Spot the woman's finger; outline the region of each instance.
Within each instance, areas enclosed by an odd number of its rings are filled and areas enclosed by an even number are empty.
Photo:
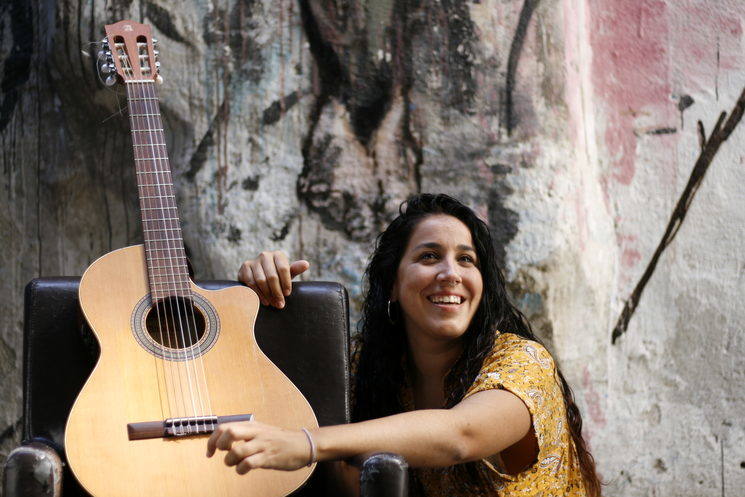
[[[290,271],[291,279],[298,275],[304,272],[309,269],[310,263],[305,260],[299,260],[294,262],[290,266]]]
[[[248,442],[233,443],[232,447],[227,453],[224,459],[225,464],[228,466],[233,466],[238,464],[245,458],[262,451],[264,447],[255,440]]]
[[[264,467],[266,460],[266,456],[264,452],[259,452],[243,459],[236,467],[236,472],[241,475],[245,474],[252,469]]]
[[[260,257],[261,265],[266,278],[267,284],[269,291],[266,295],[272,304],[279,308],[284,307],[284,298],[276,265],[274,255],[270,253],[262,253]]]
[[[266,276],[263,269],[262,264],[258,263],[252,266],[252,270],[254,282],[258,289],[258,293],[264,297],[262,303],[265,305],[269,305],[271,302],[271,293],[268,286]]]
[[[256,283],[253,275],[253,271],[250,265],[246,269],[246,274],[248,275],[245,282],[248,287],[255,291],[263,305],[268,305],[269,303],[266,297]]]
[[[230,450],[234,441],[239,440],[244,440],[248,441],[254,438],[255,432],[254,427],[248,422],[237,422],[235,423],[228,423],[219,425],[212,434],[208,440],[207,447],[207,456],[210,457],[214,454],[216,450]]]
[[[290,293],[292,284],[291,282],[292,276],[289,262],[286,256],[283,252],[278,251],[274,253],[274,262],[279,279],[282,295],[287,297]]]

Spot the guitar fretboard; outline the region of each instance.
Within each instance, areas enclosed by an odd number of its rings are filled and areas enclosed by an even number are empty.
[[[126,84],[141,214],[148,274],[152,298],[156,300],[169,296],[190,296],[190,284],[182,236],[159,105],[157,93],[154,82],[133,81]]]

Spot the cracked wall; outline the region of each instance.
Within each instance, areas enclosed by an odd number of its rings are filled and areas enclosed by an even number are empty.
[[[100,86],[82,50],[96,52],[88,43],[102,38],[103,24],[128,17],[152,25],[161,46],[162,75],[161,104],[185,238],[198,278],[233,278],[241,261],[269,247],[311,260],[310,279],[340,281],[349,289],[355,316],[362,292],[360,280],[374,237],[409,193],[440,190],[465,200],[490,223],[513,296],[560,362],[584,412],[585,430],[610,495],[735,495],[745,484],[743,373],[743,251],[743,129],[736,123],[714,152],[689,197],[683,197],[703,143],[711,142],[720,111],[732,118],[743,87],[744,9],[737,0],[621,0],[341,1],[195,0],[186,4],[170,0],[48,3],[14,0],[0,6],[0,133],[3,191],[0,338],[0,414],[1,458],[18,441],[21,406],[22,288],[35,276],[76,275],[103,252],[141,242],[131,151],[122,94]],[[622,333],[611,343],[611,333],[658,249],[659,255]],[[659,251],[666,227],[682,198],[686,212],[673,238]]]

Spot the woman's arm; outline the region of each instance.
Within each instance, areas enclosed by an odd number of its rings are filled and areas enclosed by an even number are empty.
[[[339,459],[376,451],[386,451],[402,454],[412,466],[446,466],[479,459],[502,451],[522,439],[531,428],[531,418],[527,408],[517,396],[505,390],[488,390],[472,395],[451,409],[419,410],[352,424],[321,427],[310,432],[316,446],[317,460]],[[310,461],[310,446],[303,431],[286,430],[255,422],[220,425],[209,439],[207,454],[211,458],[216,449],[226,450],[225,463],[230,466],[235,466],[238,473],[243,474],[254,468],[267,468],[289,470],[299,469]]]

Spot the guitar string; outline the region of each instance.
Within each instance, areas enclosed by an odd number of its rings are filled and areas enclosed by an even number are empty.
[[[151,287],[151,304],[155,307],[158,319],[158,325],[160,336],[160,345],[163,370],[168,370],[171,381],[171,388],[168,388],[167,379],[164,372],[164,381],[167,393],[170,413],[169,418],[180,418],[179,399],[183,406],[184,397],[180,371],[174,374],[172,361],[166,359],[165,346],[166,340],[163,339],[163,323],[165,322],[166,335],[169,349],[171,348],[171,339],[169,331],[167,317],[161,316],[161,310],[157,300],[159,290]],[[141,182],[138,178],[138,188],[140,192],[142,209],[154,209],[154,203],[147,193],[148,186],[145,177]],[[127,84],[126,88],[129,96],[131,125],[133,130],[137,129],[135,122],[140,113],[136,108],[136,101],[131,99],[131,84]],[[125,48],[123,49],[120,60],[125,71],[130,79],[134,79],[134,74]],[[149,252],[153,244],[147,237],[146,247]],[[143,226],[145,225],[147,211],[142,210]],[[155,281],[155,275],[151,273],[151,281]],[[181,392],[181,398],[178,397],[177,387]],[[171,404],[171,392],[173,396],[173,404]],[[133,147],[135,156],[137,147]],[[175,376],[178,381],[174,380]]]
[[[195,359],[195,364],[198,364],[201,371],[201,375],[205,391],[206,405],[206,411],[204,406],[198,379],[197,382],[200,396],[199,399],[203,415],[207,416],[211,416],[215,415],[212,406],[203,354],[200,351],[197,362]],[[188,336],[192,339],[191,329],[195,330],[193,336],[197,344],[201,339],[197,336],[198,330],[196,322],[196,315],[195,306],[192,304],[187,312],[191,318],[191,328],[189,328],[188,317],[186,317],[187,321]],[[157,88],[154,83],[149,83],[150,98],[157,110],[155,113],[158,119],[162,119],[160,112]],[[216,424],[210,417],[208,429],[206,422],[204,426],[205,433],[214,431]],[[167,180],[169,184],[173,185],[172,173],[169,166],[165,170],[169,176]],[[190,298],[194,301],[194,293],[190,284],[188,290]],[[207,329],[208,323],[207,318],[205,320],[205,334],[210,330]],[[168,166],[168,158],[163,161]],[[164,129],[162,125],[158,125],[160,129]],[[192,357],[194,357],[194,349],[192,349]]]
[[[162,171],[157,167],[160,159],[160,145],[155,145],[153,131],[157,125],[149,114],[153,114],[146,101],[139,100],[144,111],[145,132],[147,131],[150,151],[152,155],[153,170],[155,178],[156,202],[160,211],[163,224],[162,239],[154,239],[158,243],[165,243],[167,255],[165,260],[168,264],[172,281],[163,281],[164,289],[157,290],[165,294],[163,301],[167,305],[171,320],[166,322],[169,340],[169,347],[178,359],[174,364],[180,379],[185,373],[189,396],[188,400],[183,398],[184,411],[176,424],[181,434],[190,431],[190,424],[186,422],[186,431],[184,427],[183,418],[188,418],[190,403],[192,416],[197,416],[192,375],[189,367],[188,354],[182,351],[187,345],[183,331],[183,326],[178,284],[176,280],[178,276],[175,270],[178,265],[174,265],[174,249],[177,254],[177,248],[173,247],[165,227],[166,219],[171,216],[166,214],[166,209],[172,210],[171,206],[166,206],[166,199],[169,192],[164,192],[161,186],[165,186],[161,177]],[[139,89],[140,99],[144,94],[145,84],[138,81],[134,86]],[[171,330],[174,334],[175,348],[170,341]],[[179,348],[177,332],[180,337],[183,348]],[[137,60],[139,65],[139,42],[137,48]],[[173,288],[169,288],[169,283]]]
[[[160,337],[161,358],[163,371],[163,379],[168,399],[169,417],[174,417],[178,412],[178,396],[175,388],[178,384],[174,379],[173,367],[165,362],[165,341],[163,337],[164,320],[166,324],[166,335],[170,343],[170,336],[168,335],[167,318],[161,317],[161,310],[159,306],[153,304],[157,304],[156,293],[156,289],[150,288],[151,302],[154,306],[158,317],[158,330]],[[141,183],[138,177],[138,188],[140,192],[141,203],[143,209],[148,209],[152,208],[146,190],[148,186],[143,178]],[[134,80],[134,74],[130,65],[125,49],[122,49],[122,53],[120,59],[122,67],[129,78]],[[128,102],[130,105],[130,117],[131,125],[133,130],[137,129],[134,116],[141,114],[137,110],[136,105],[136,101],[129,98]],[[151,220],[145,218],[147,211],[142,210],[143,226],[143,230],[146,222]],[[171,388],[168,388],[168,379],[165,373],[166,368],[171,379]],[[126,85],[128,97],[132,97],[130,85]],[[146,237],[146,250],[150,250],[150,240]],[[135,157],[137,157],[136,147],[132,147],[135,149]],[[173,396],[173,405],[171,402],[171,393]],[[151,279],[154,279],[154,275],[151,275]],[[179,387],[181,382],[179,377]]]
[[[196,358],[196,353],[194,345],[197,334],[197,330],[194,306],[193,303],[194,297],[189,278],[188,273],[184,275],[188,281],[179,283],[186,284],[186,292],[190,302],[184,304],[184,313],[181,312],[181,300],[176,298],[176,304],[178,308],[177,312],[182,342],[185,347],[185,366],[191,380],[191,372],[189,372],[190,364],[194,374],[200,415],[205,416],[211,413],[211,404],[209,407],[210,411],[205,411],[204,400],[200,383],[199,373],[197,371],[197,362],[201,367],[202,379],[206,390],[208,390],[206,375],[203,358],[200,353],[198,362]],[[154,82],[141,83],[142,95],[145,99],[144,102],[150,102],[150,105],[145,104],[148,126],[151,122],[155,125],[155,129],[149,125],[147,130],[160,129],[163,134],[162,118],[160,114],[159,102]],[[158,148],[153,150],[156,160],[162,162],[163,167],[159,169],[156,176],[162,176],[162,178],[158,178],[158,186],[160,198],[173,198],[174,212],[176,208],[173,186],[172,173],[171,175],[167,156],[161,156],[161,146],[166,151],[164,145],[152,145]],[[166,240],[173,240],[167,242],[170,257],[172,248],[179,259],[182,255],[178,255],[179,249],[178,240],[174,237],[169,237],[166,232]],[[176,227],[170,226],[170,231],[178,230],[181,240],[182,234],[177,220],[164,220],[164,229],[168,225],[176,224]],[[160,185],[163,184],[165,190],[166,196],[161,196]],[[184,321],[186,324],[188,343],[184,335]],[[149,131],[151,145],[153,141],[152,138],[158,134],[153,135],[153,131]],[[195,422],[197,433],[200,433],[200,425]],[[192,403],[196,415],[196,409],[192,391]],[[150,66],[151,75],[154,75],[154,66]],[[183,269],[186,269],[185,261],[185,257],[183,257]],[[168,216],[169,219],[179,217],[178,216]],[[191,425],[187,425],[190,433],[191,431]],[[189,322],[189,313],[191,316],[191,325]],[[209,403],[209,393],[207,392],[208,405]],[[189,360],[189,351],[191,351],[191,359]],[[143,45],[147,51],[147,44]],[[170,184],[171,191],[167,191]],[[160,180],[164,178],[165,184]],[[178,283],[173,286],[177,287]],[[176,287],[174,291],[178,291]]]
[[[195,351],[193,337],[196,333],[196,323],[194,318],[194,334],[188,319],[189,309],[190,306],[192,315],[194,311],[193,304],[184,303],[183,314],[181,311],[181,300],[176,298],[176,304],[179,310],[178,315],[179,328],[182,341],[184,348],[185,365],[190,378],[192,373],[189,370],[190,365],[193,372],[195,387],[197,394],[197,399],[199,406],[199,414],[203,416],[206,415],[200,382],[199,375],[197,371]],[[146,114],[151,116],[155,128],[148,129],[163,129],[157,95],[155,89],[154,82],[141,83],[143,91],[141,95],[151,104],[145,104]],[[168,160],[167,156],[161,156],[161,149],[162,145],[153,145],[159,149],[154,152],[154,157],[166,167],[157,168],[157,173],[158,185],[163,184],[166,194],[164,197],[173,198],[173,182],[168,165]],[[184,270],[186,269],[185,258],[179,254],[179,250],[184,250],[178,246],[178,240],[174,237],[165,236],[167,240],[173,240],[167,242],[169,249],[169,256],[174,252],[177,258],[182,260]],[[186,284],[186,292],[189,299],[193,302],[193,293],[188,278],[188,274],[185,275],[187,282],[178,282],[174,281],[174,286],[177,287],[179,283]],[[163,221],[170,225],[166,231],[178,228],[179,234],[182,236],[181,232],[176,220]],[[195,417],[197,412],[193,396],[192,401]],[[199,425],[196,424],[197,434],[201,431]],[[191,431],[191,425],[187,424],[188,431]],[[186,328],[186,336],[184,336],[184,328]],[[170,184],[171,192],[167,189]],[[189,352],[191,352],[191,359],[189,359]],[[173,209],[176,210],[175,201]],[[152,142],[152,132],[150,132]],[[176,223],[176,227],[171,226]],[[174,215],[169,217],[178,217]],[[174,276],[177,273],[173,271]],[[205,382],[207,378],[203,378]]]

